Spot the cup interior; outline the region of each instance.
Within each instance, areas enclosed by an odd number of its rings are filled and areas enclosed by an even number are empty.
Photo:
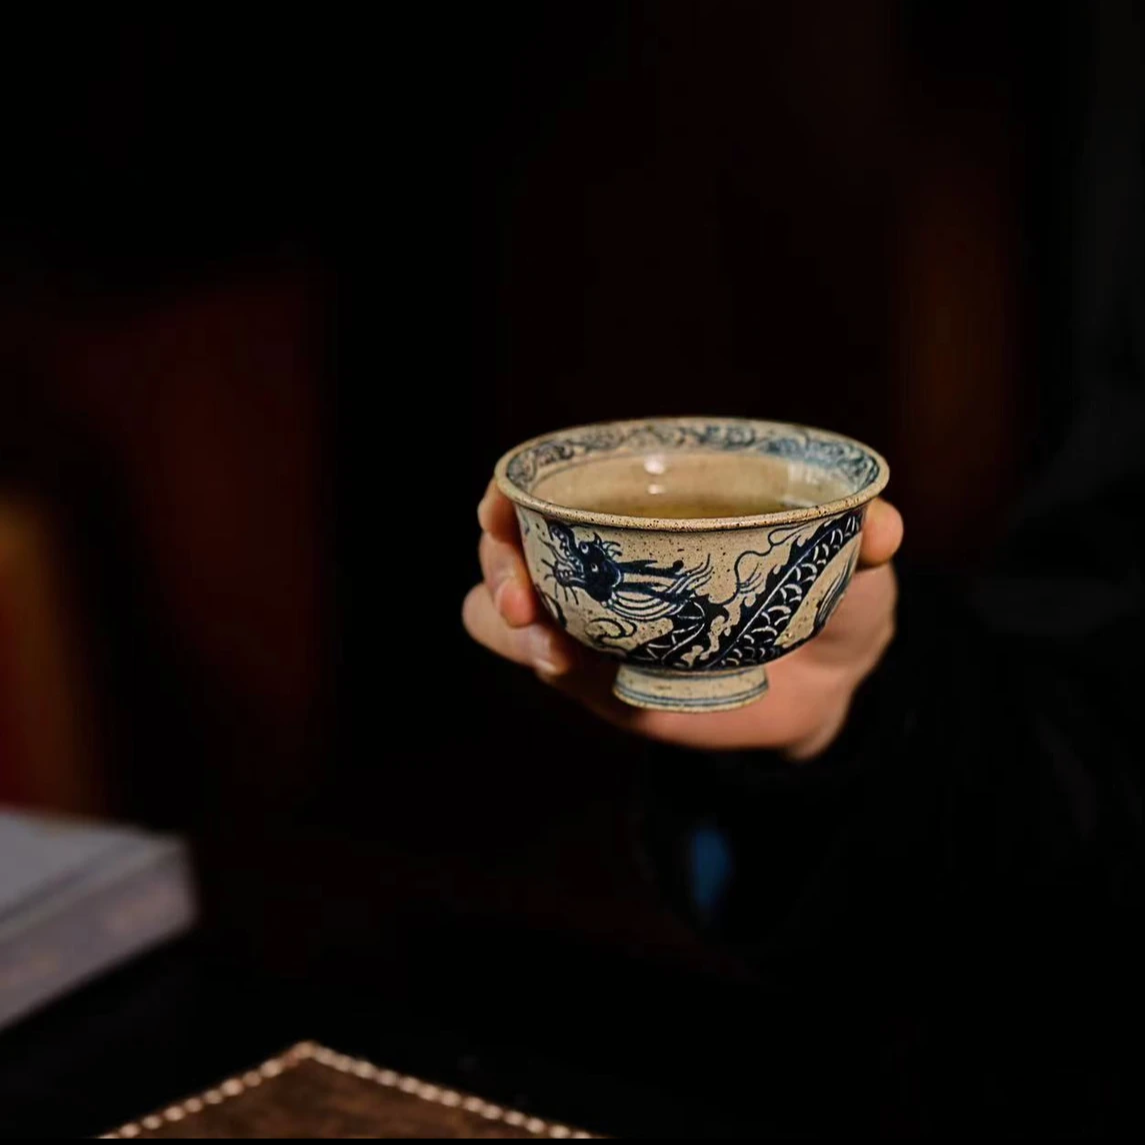
[[[601,458],[545,476],[533,486],[535,496],[562,506],[594,512],[653,518],[717,518],[761,514],[813,506],[838,499],[850,492],[843,481],[816,467],[776,457],[711,453],[649,452],[628,456]]]
[[[835,434],[779,423],[738,420],[666,419],[648,422],[612,423],[564,431],[527,443],[503,457],[497,472],[503,491],[520,504],[567,509],[578,515],[631,519],[738,520],[843,506],[872,498],[886,482],[886,465],[878,455],[856,442]]]

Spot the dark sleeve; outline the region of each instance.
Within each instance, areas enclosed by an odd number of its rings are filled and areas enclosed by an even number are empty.
[[[882,704],[906,703],[914,731],[893,743],[901,768],[926,769],[931,785],[921,803],[934,844],[924,869],[964,916],[1009,935],[1016,958],[1033,948],[1081,957],[1100,948],[1110,960],[1136,946],[1129,941],[1145,885],[1142,770],[1139,732],[1142,577],[1141,505],[1145,411],[1145,73],[1140,6],[1112,3],[1091,8],[1076,136],[1062,196],[1066,224],[1058,238],[1069,292],[1062,310],[1064,362],[1044,363],[1061,415],[1044,422],[1048,459],[1018,507],[1008,535],[983,574],[961,584],[905,584],[897,678],[872,682],[887,689]],[[874,737],[861,750],[879,750]]]
[[[897,642],[858,696],[845,732],[825,756],[799,769],[759,756],[712,757],[699,774],[694,758],[679,758],[660,780],[659,821],[672,824],[654,840],[698,921],[769,973],[804,973],[820,959],[823,980],[931,965],[960,949],[971,963],[983,949],[1048,968],[1102,951],[1109,960],[1127,960],[1145,889],[1145,805],[1140,748],[1142,567],[1140,533],[1145,381],[1145,175],[1139,42],[1107,26],[1096,30],[1091,74],[1097,77],[1081,122],[1082,145],[1069,189],[1070,346],[1053,394],[1062,414],[1045,425],[1047,462],[1016,511],[1009,533],[982,575],[971,578],[904,577]],[[696,892],[709,836],[725,849],[716,856],[724,878],[708,896]]]

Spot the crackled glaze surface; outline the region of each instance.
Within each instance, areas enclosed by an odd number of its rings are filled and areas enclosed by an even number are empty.
[[[555,622],[583,644],[623,661],[615,691],[626,702],[648,707],[711,710],[748,703],[766,691],[764,665],[815,636],[838,606],[854,571],[866,505],[886,483],[886,465],[876,453],[837,435],[777,423],[689,419],[614,424],[569,431],[531,442],[505,456],[497,468],[500,486],[516,504],[527,562],[535,586]],[[691,495],[703,504],[722,494],[724,502],[773,505],[776,511],[711,518],[655,516],[665,494],[674,502]],[[593,504],[631,505],[629,513],[593,511]]]

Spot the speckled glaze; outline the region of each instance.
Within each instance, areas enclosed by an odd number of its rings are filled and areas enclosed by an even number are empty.
[[[887,463],[871,449],[834,433],[782,423],[726,418],[667,418],[600,424],[565,430],[526,442],[503,456],[495,468],[498,487],[516,506],[527,564],[536,589],[555,622],[580,642],[621,662],[613,691],[624,701],[640,707],[686,711],[714,711],[739,707],[763,695],[767,687],[766,665],[820,632],[843,597],[856,565],[866,505],[887,485]],[[764,505],[773,510],[745,515],[657,516],[658,506],[683,501],[702,505]]]

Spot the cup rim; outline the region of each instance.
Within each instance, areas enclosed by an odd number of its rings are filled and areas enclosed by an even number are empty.
[[[796,423],[741,417],[658,416],[646,418],[600,421],[548,432],[522,442],[505,452],[496,463],[493,476],[497,487],[515,505],[561,521],[611,528],[677,532],[706,532],[766,527],[826,518],[867,504],[881,493],[889,481],[890,467],[883,456],[863,443],[842,434]],[[702,518],[667,518],[625,515],[570,507],[535,496],[516,484],[508,475],[511,462],[527,450],[562,437],[609,429],[619,430],[656,425],[714,425],[777,429],[843,443],[859,449],[875,463],[876,469],[869,481],[853,494],[809,506],[751,515]]]

